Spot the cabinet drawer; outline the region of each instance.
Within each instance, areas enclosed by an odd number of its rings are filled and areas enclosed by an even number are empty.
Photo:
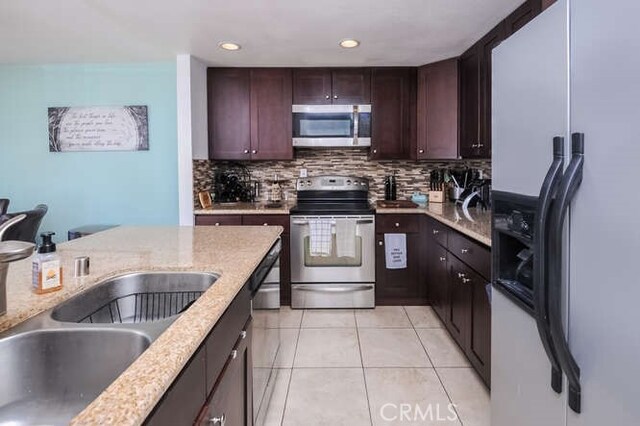
[[[284,235],[289,233],[290,220],[289,222],[289,215],[268,215],[260,214],[258,215],[243,215],[242,222],[243,225],[252,226],[282,226],[284,229]]]
[[[219,226],[242,225],[242,217],[238,215],[196,215],[195,220],[195,226]]]
[[[491,253],[487,248],[476,242],[456,232],[450,232],[448,239],[448,245],[449,251],[480,274],[486,279],[491,278]]]
[[[420,228],[420,216],[412,214],[378,214],[376,217],[376,223],[377,233],[418,233]]]
[[[219,320],[213,330],[205,340],[206,350],[206,388],[207,394],[211,391],[217,378],[223,369],[227,361],[229,354],[234,347],[245,325],[250,317],[251,310],[250,292],[246,284]]]
[[[449,228],[445,225],[432,218],[428,218],[427,235],[434,240],[439,244],[445,248],[447,248],[449,243]]]

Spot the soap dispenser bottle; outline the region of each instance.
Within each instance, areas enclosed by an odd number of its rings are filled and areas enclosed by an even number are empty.
[[[35,293],[42,294],[60,290],[63,284],[63,280],[61,262],[60,258],[56,251],[56,246],[51,237],[56,234],[52,232],[46,232],[41,234],[42,242],[38,248],[37,253],[34,257],[32,265],[33,283]]]

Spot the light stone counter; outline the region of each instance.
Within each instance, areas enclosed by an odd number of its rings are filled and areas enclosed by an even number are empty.
[[[243,203],[219,204],[214,204],[210,209],[194,209],[194,215],[215,215],[260,214],[289,214],[292,205],[286,202],[283,203],[282,207],[278,208],[269,208],[263,203],[251,203],[241,202]]]
[[[0,318],[0,332],[5,330],[62,302],[108,277],[131,271],[200,271],[217,273],[221,276],[214,285],[208,290],[159,337],[135,362],[94,401],[71,422],[76,425],[138,425],[142,423],[186,364],[282,232],[282,227],[120,227],[58,245],[58,251],[62,258],[64,277],[64,289],[47,295],[35,295],[31,288],[31,259],[10,264],[7,289],[8,313]],[[73,257],[87,254],[91,259],[91,275],[80,279],[73,278]]]
[[[491,211],[472,208],[468,209],[468,216],[464,213],[462,208],[452,203],[430,203],[423,207],[411,208],[376,208],[376,213],[381,214],[425,214],[452,228],[457,231],[490,247],[491,245],[491,234],[492,228]]]

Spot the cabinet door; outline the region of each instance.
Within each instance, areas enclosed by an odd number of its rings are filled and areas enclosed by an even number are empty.
[[[421,296],[420,261],[421,256],[420,251],[420,234],[416,232],[414,233],[407,233],[407,268],[403,269],[386,269],[385,256],[384,233],[376,233],[376,305],[407,305],[424,304],[426,301]]]
[[[459,64],[460,80],[460,154],[462,158],[474,157],[478,151],[478,146],[480,138],[479,129],[480,99],[480,55],[477,45],[475,45],[461,56]]]
[[[234,68],[219,69],[208,68],[208,110],[209,132],[209,158],[216,160],[248,160],[250,156],[251,139],[250,128],[250,73],[248,69]]]
[[[249,426],[253,424],[252,403],[252,370],[250,346],[251,348],[252,328],[250,322],[246,328],[247,334],[244,339],[240,339],[230,355],[226,365],[200,414],[196,424],[201,425]]]
[[[412,68],[373,68],[372,73],[371,91],[372,113],[372,132],[371,159],[409,159],[414,156],[416,133],[416,70]]]
[[[503,24],[500,24],[481,39],[480,44],[481,51],[480,74],[480,79],[481,83],[480,90],[480,134],[479,145],[472,152],[472,157],[483,158],[491,158],[491,103],[492,99],[491,92],[492,61],[491,51],[505,39],[505,28]]]
[[[418,70],[417,137],[417,159],[458,159],[458,58],[453,58],[424,66]]]
[[[449,270],[450,304],[446,323],[451,334],[462,348],[467,348],[470,336],[472,292],[472,288],[468,277],[469,273],[468,268],[461,262],[453,256],[449,256],[448,261]]]
[[[489,385],[490,379],[491,343],[491,309],[486,288],[488,281],[472,271],[468,271],[466,278],[472,280],[468,283],[471,287],[472,292],[471,315],[471,324],[469,344],[467,352],[470,360],[487,385]]]
[[[251,69],[251,160],[293,160],[292,133],[292,78],[290,69],[272,69]]]
[[[549,6],[551,2],[547,0],[528,0],[520,6],[504,20],[506,33],[504,37],[508,37],[517,31],[538,15],[541,11],[544,3],[545,8]]]
[[[432,301],[432,305],[435,311],[443,322],[446,321],[449,304],[449,273],[447,265],[447,259],[448,255],[447,251],[433,240],[429,239],[429,245],[427,263],[428,270],[427,275],[430,292],[430,297]]]
[[[370,69],[360,68],[345,68],[341,69],[336,69],[332,70],[332,100],[333,104],[369,104],[371,100],[371,73]]]
[[[330,68],[299,68],[293,70],[293,103],[298,105],[321,104],[332,104],[332,80]]]

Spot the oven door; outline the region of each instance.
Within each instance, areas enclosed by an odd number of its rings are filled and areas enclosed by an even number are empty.
[[[366,147],[371,145],[371,105],[293,105],[293,147]]]
[[[291,283],[375,283],[375,223],[373,215],[345,215],[343,216],[291,216]],[[335,247],[335,226],[332,226],[333,249],[331,255],[326,257],[310,256],[310,229],[309,220],[326,219],[333,220],[342,218],[348,218],[356,221],[356,257],[337,257]]]

